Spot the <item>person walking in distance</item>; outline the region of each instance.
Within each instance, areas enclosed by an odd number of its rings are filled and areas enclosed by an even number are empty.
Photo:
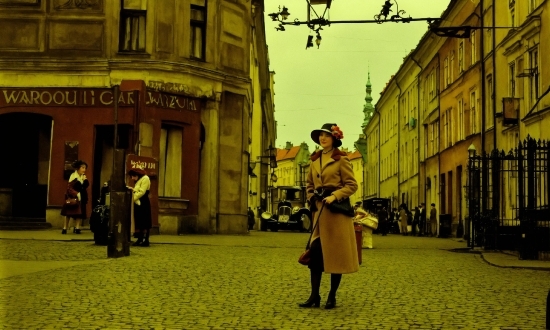
[[[80,204],[75,207],[71,207],[66,204],[64,204],[61,211],[61,215],[65,216],[64,225],[62,230],[62,234],[66,234],[70,218],[73,218],[75,222],[75,228],[74,233],[78,234],[82,233],[80,227],[83,220],[87,219],[87,209],[86,209],[88,198],[87,190],[89,183],[85,174],[87,169],[87,163],[81,160],[77,160],[71,165],[75,170],[71,175],[68,182],[67,192],[66,193],[67,197],[77,198]]]
[[[388,213],[385,207],[382,207],[382,208],[378,213],[379,228],[382,235],[382,236],[386,236],[387,235],[389,230],[389,226],[388,221],[389,223],[388,217]]]
[[[135,228],[138,233],[138,240],[132,245],[135,246],[149,247],[149,237],[150,229],[152,225],[151,204],[149,199],[150,179],[144,170],[139,168],[133,168],[128,173],[135,183],[134,187],[129,187],[127,188],[133,191],[134,215]]]
[[[420,211],[419,230],[419,234],[420,236],[424,236],[426,232],[426,216],[425,203],[421,203],[420,207]]]
[[[352,217],[341,213],[332,212],[329,208],[330,204],[348,198],[357,190],[357,185],[349,159],[346,153],[338,149],[342,144],[343,133],[336,124],[324,124],[321,129],[316,129],[311,132],[311,139],[322,148],[311,156],[311,163],[307,177],[306,191],[313,219],[313,230],[310,240],[310,252],[311,260],[308,265],[310,270],[311,294],[305,302],[299,304],[299,307],[319,307],[321,298],[319,291],[323,272],[331,274],[330,289],[324,309],[331,309],[336,307],[336,294],[342,278],[342,274],[353,273],[359,270],[358,254]]]
[[[399,214],[400,224],[401,234],[405,236],[409,235],[408,234],[407,225],[408,227],[408,214],[409,212],[407,208],[406,204],[402,203],[400,209]]]
[[[430,216],[430,236],[437,236],[437,212],[435,207],[435,203],[432,203],[431,205]]]

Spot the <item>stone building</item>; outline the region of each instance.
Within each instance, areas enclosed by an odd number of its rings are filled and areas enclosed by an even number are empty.
[[[151,195],[155,230],[161,233],[197,232],[204,233],[246,233],[249,175],[248,166],[253,132],[263,127],[254,139],[262,140],[261,148],[275,141],[275,126],[273,118],[272,83],[265,40],[263,1],[195,0],[123,0],[119,1],[27,0],[0,0],[0,16],[4,33],[0,41],[0,148],[3,152],[0,168],[6,174],[0,180],[0,215],[5,223],[49,223],[55,227],[61,225],[60,209],[63,202],[71,161],[83,158],[88,164],[89,192],[92,198],[88,208],[95,203],[100,188],[112,172],[115,107],[118,115],[118,139],[116,147],[132,154],[154,158],[158,170],[152,181]]]
[[[397,198],[397,202],[436,204],[439,213],[451,216],[454,232],[467,215],[465,188],[467,181],[468,148],[472,146],[479,152],[489,152],[494,149],[509,150],[529,135],[537,139],[550,139],[549,131],[542,128],[549,126],[550,92],[549,81],[550,67],[547,57],[540,56],[550,49],[550,39],[542,37],[549,34],[548,1],[535,0],[523,1],[485,1],[453,0],[442,15],[441,27],[472,26],[465,38],[440,37],[429,31],[423,36],[418,45],[407,57],[381,94],[373,118],[364,128],[369,144],[366,171],[375,170],[377,165],[388,170],[390,174],[380,174],[380,179],[367,177],[367,190],[372,197]],[[398,154],[396,161],[382,164],[383,159],[391,158],[395,146]],[[515,191],[510,190],[506,204],[512,209]],[[493,30],[494,26],[511,28]]]

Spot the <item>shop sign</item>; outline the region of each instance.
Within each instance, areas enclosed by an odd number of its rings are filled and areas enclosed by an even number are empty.
[[[113,90],[107,89],[70,89],[66,88],[54,89],[13,89],[8,88],[4,89],[0,89],[0,108],[15,106],[30,106],[95,107],[111,107],[114,102]],[[145,104],[149,106],[158,107],[166,109],[198,111],[201,103],[199,99],[186,97],[179,95],[173,95],[156,91],[146,91],[145,100]],[[119,106],[132,106],[135,104],[134,95],[132,91],[120,92],[118,99]]]
[[[158,161],[152,157],[148,157],[140,156],[133,154],[128,154],[126,161],[126,173],[133,169],[139,168],[145,171],[149,177],[156,177],[158,174]]]

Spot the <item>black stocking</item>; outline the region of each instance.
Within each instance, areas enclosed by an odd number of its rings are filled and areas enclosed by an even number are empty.
[[[322,271],[321,271],[310,269],[311,281],[311,297],[315,297],[319,296],[319,293],[322,275]]]
[[[331,274],[331,287],[329,295],[334,297],[335,296],[339,286],[342,278],[342,274]]]

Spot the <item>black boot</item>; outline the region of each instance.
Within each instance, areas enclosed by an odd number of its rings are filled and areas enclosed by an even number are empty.
[[[319,290],[321,281],[322,273],[321,271],[311,270],[310,268],[311,284],[311,293],[309,299],[304,302],[299,304],[299,307],[320,307],[320,301],[321,299],[319,294]]]
[[[325,305],[325,309],[332,309],[336,307],[336,293],[340,284],[342,276],[342,274],[331,274],[331,289]]]
[[[131,244],[134,246],[140,246],[143,242],[143,233],[141,232],[140,231],[137,235],[138,239],[135,243]]]
[[[149,245],[149,230],[146,230],[145,235],[145,239],[141,245],[143,247],[149,247],[150,243]]]

